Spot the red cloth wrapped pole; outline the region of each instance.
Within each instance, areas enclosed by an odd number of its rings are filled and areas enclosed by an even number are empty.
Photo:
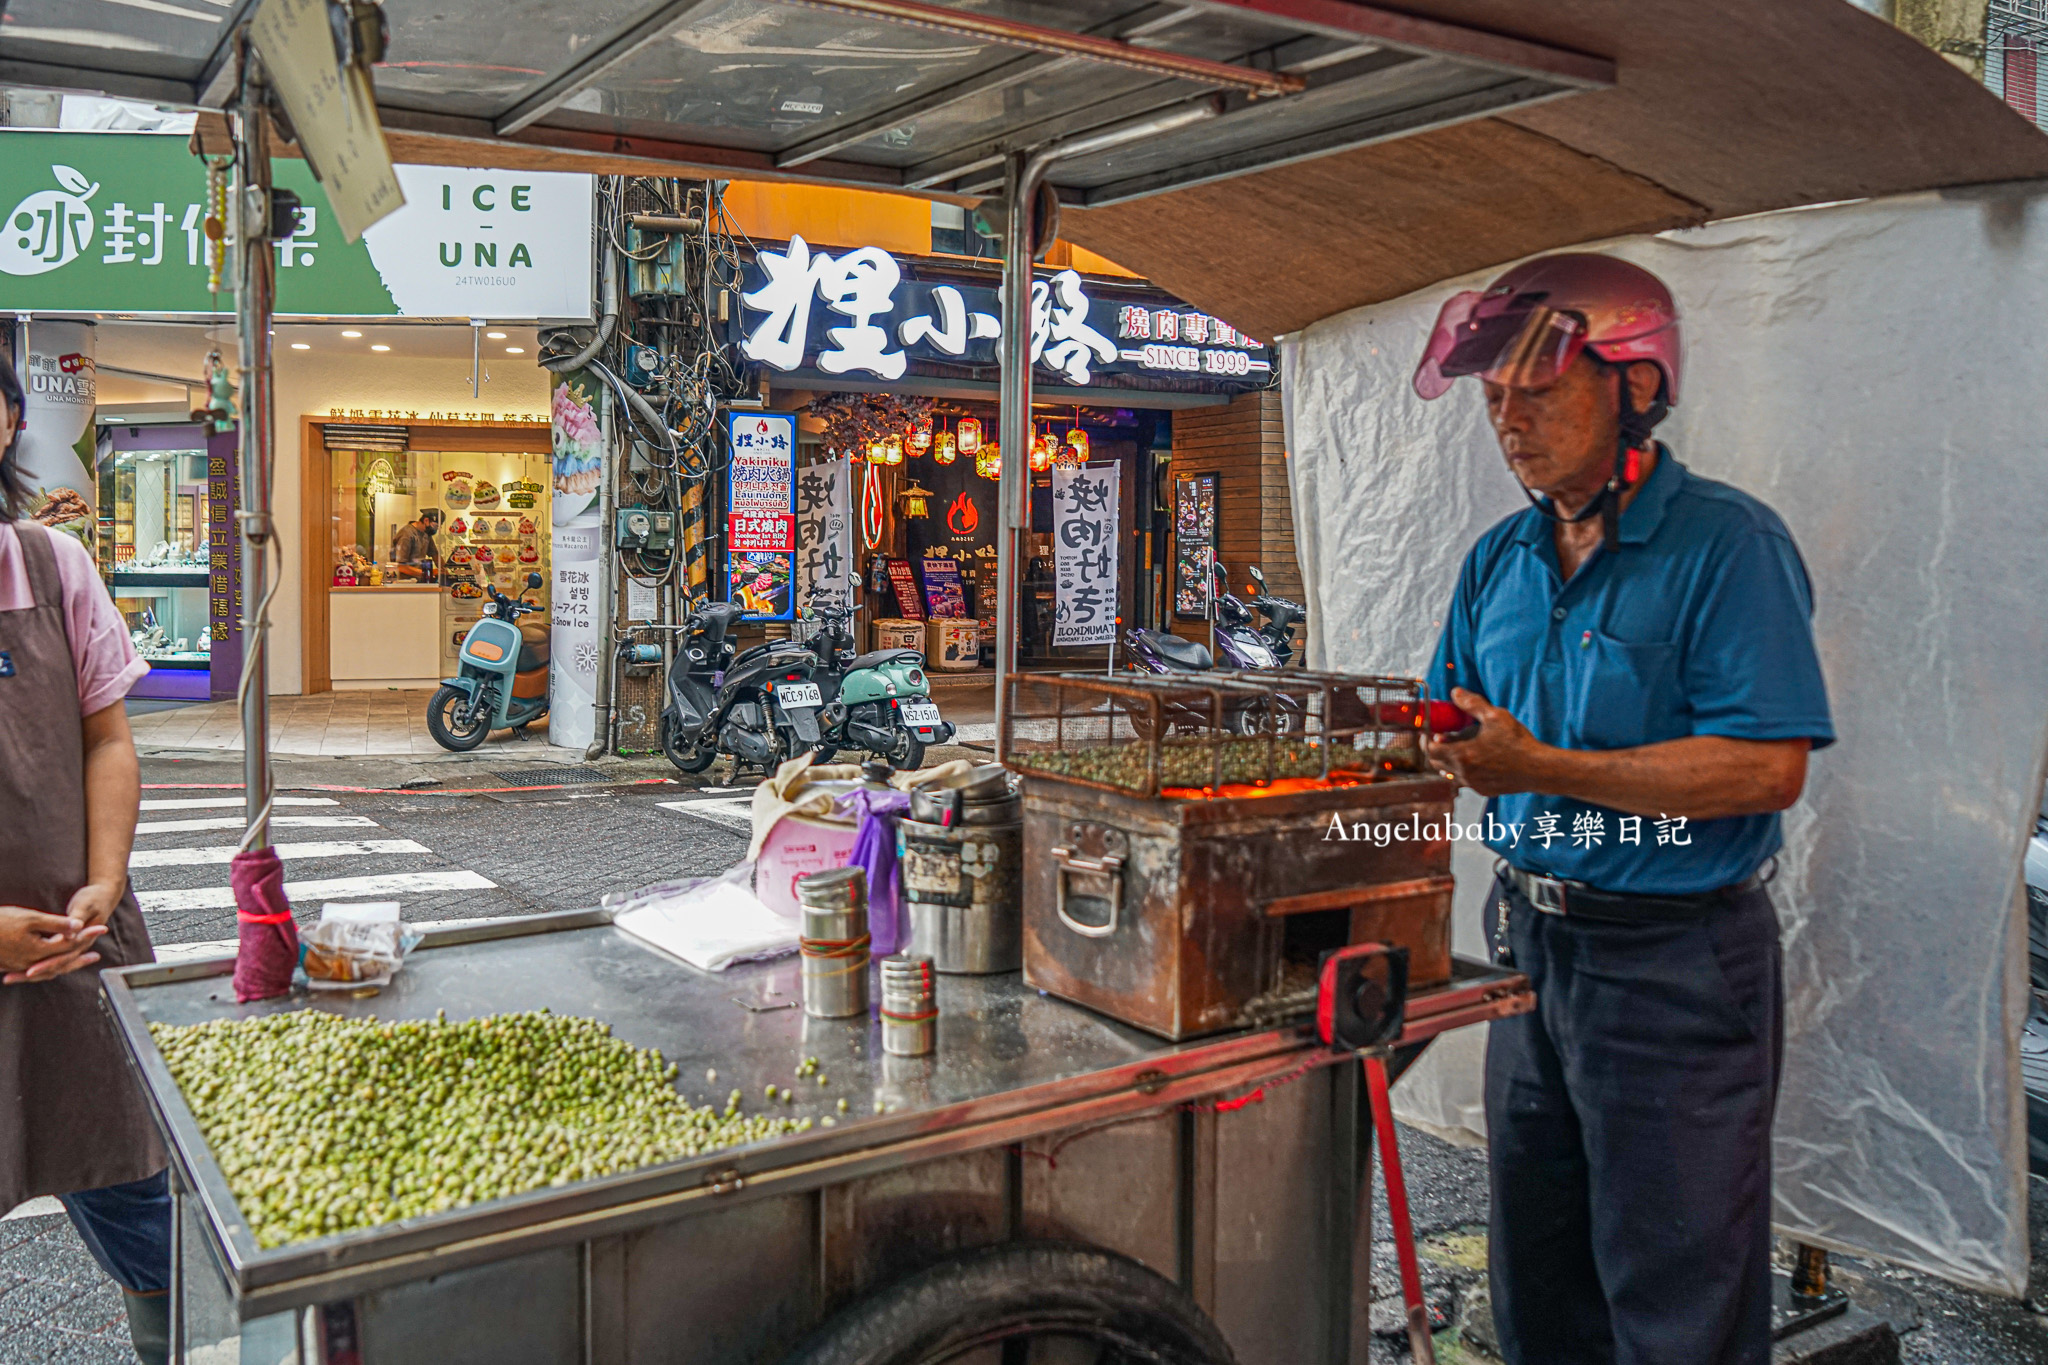
[[[300,955],[300,943],[290,904],[284,889],[282,864],[274,849],[267,846],[238,853],[231,863],[231,882],[238,914],[238,951],[232,980],[237,1001],[244,1003],[288,994]]]

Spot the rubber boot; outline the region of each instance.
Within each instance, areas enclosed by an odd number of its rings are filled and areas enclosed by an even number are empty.
[[[134,1349],[141,1365],[168,1365],[170,1340],[169,1295],[168,1290],[150,1294],[140,1294],[122,1290]]]

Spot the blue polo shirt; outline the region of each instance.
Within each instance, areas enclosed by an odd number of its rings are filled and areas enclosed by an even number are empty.
[[[1575,749],[1621,749],[1702,734],[1753,740],[1810,739],[1817,750],[1834,741],[1829,706],[1811,632],[1812,590],[1798,550],[1779,516],[1745,492],[1692,474],[1662,447],[1657,465],[1621,517],[1618,553],[1597,549],[1568,581],[1562,577],[1550,521],[1533,507],[1508,517],[1481,537],[1464,563],[1428,681],[1435,696],[1461,685],[1507,710],[1545,744]],[[1697,893],[1742,881],[1781,846],[1781,820],[1774,814],[1686,822],[1636,816],[1560,797],[1519,792],[1489,800],[1488,844],[1515,866],[1617,892],[1647,894]]]

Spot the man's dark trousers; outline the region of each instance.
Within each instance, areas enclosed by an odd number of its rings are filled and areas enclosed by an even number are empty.
[[[1769,1136],[1782,1052],[1782,967],[1776,914],[1761,887],[1734,895],[1696,921],[1672,924],[1621,923],[1545,915],[1498,879],[1486,903],[1486,924],[1494,933],[1504,897],[1514,964],[1530,976],[1539,1000],[1535,1013],[1493,1023],[1488,1047],[1486,1101],[1491,1154],[1491,1278],[1494,1322],[1507,1365],[1767,1365],[1770,1354]]]

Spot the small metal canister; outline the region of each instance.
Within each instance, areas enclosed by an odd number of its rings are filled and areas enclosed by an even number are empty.
[[[937,1012],[932,958],[901,953],[884,959],[881,965],[881,1008],[882,1040],[885,1053],[897,1056],[921,1056],[931,1053],[935,1048]]]
[[[799,877],[795,890],[803,913],[800,944],[804,1012],[819,1018],[845,1018],[865,1014],[868,1008],[868,974],[870,951],[865,875],[860,867],[843,867]]]

